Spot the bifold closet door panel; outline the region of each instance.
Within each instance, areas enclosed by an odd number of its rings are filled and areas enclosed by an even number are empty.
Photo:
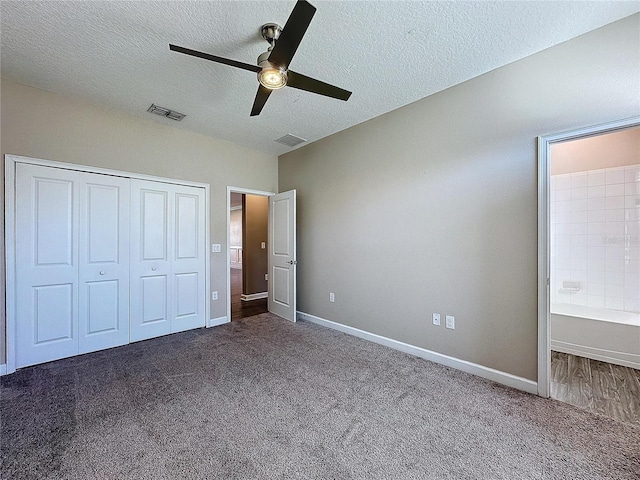
[[[171,333],[171,326],[169,308],[169,298],[171,275],[170,263],[171,253],[170,229],[173,221],[170,214],[171,185],[157,182],[138,180],[131,180],[130,279],[130,341],[137,341]]]
[[[78,354],[78,332],[79,326],[78,303],[78,194],[79,174],[72,171],[25,164],[16,164],[16,368],[28,366]]]
[[[17,300],[16,304],[17,366],[21,367],[124,344],[129,342],[129,178],[79,172],[73,170],[18,163],[16,168],[16,254]]]
[[[132,180],[131,187],[131,316],[130,339],[136,341],[176,332],[205,326],[206,293],[205,288],[205,197],[203,188],[176,185],[150,181]]]
[[[205,304],[207,295],[205,289],[205,197],[203,188],[181,186],[175,185],[172,190],[173,199],[172,203],[173,211],[173,241],[171,273],[172,277],[172,293],[171,297],[174,301],[171,305],[171,333],[205,326]]]
[[[81,173],[79,191],[79,308],[81,321],[79,327],[79,353],[85,353],[129,343],[129,223],[130,179],[119,177],[86,173]]]

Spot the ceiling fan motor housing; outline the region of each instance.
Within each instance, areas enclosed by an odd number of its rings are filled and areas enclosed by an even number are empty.
[[[282,27],[275,23],[265,23],[261,28],[261,35],[271,46],[272,49],[275,44],[275,42],[279,37],[282,31]]]

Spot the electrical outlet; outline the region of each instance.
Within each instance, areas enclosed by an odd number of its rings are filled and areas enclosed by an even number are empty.
[[[335,302],[335,294],[332,292],[330,292],[329,295],[329,301],[331,302]]]
[[[440,314],[436,313],[433,313],[432,315],[432,319],[433,325],[440,326],[441,324]]]
[[[453,316],[447,315],[446,318],[446,322],[445,324],[446,328],[451,329],[455,329],[455,317]]]
[[[269,274],[265,273],[265,281],[268,281],[268,275]]]
[[[218,291],[212,291],[212,300],[218,300]]]

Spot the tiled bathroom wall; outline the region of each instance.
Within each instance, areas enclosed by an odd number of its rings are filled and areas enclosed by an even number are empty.
[[[551,243],[551,303],[587,306],[640,313],[640,165],[629,166],[557,175],[551,177],[550,229]]]

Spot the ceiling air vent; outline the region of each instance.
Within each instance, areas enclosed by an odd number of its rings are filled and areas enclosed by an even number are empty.
[[[276,142],[292,147],[296,146],[307,141],[307,140],[297,136],[290,134],[288,134],[284,136],[275,140]]]
[[[187,115],[153,104],[146,110],[150,113],[156,114],[176,121],[180,121]]]

